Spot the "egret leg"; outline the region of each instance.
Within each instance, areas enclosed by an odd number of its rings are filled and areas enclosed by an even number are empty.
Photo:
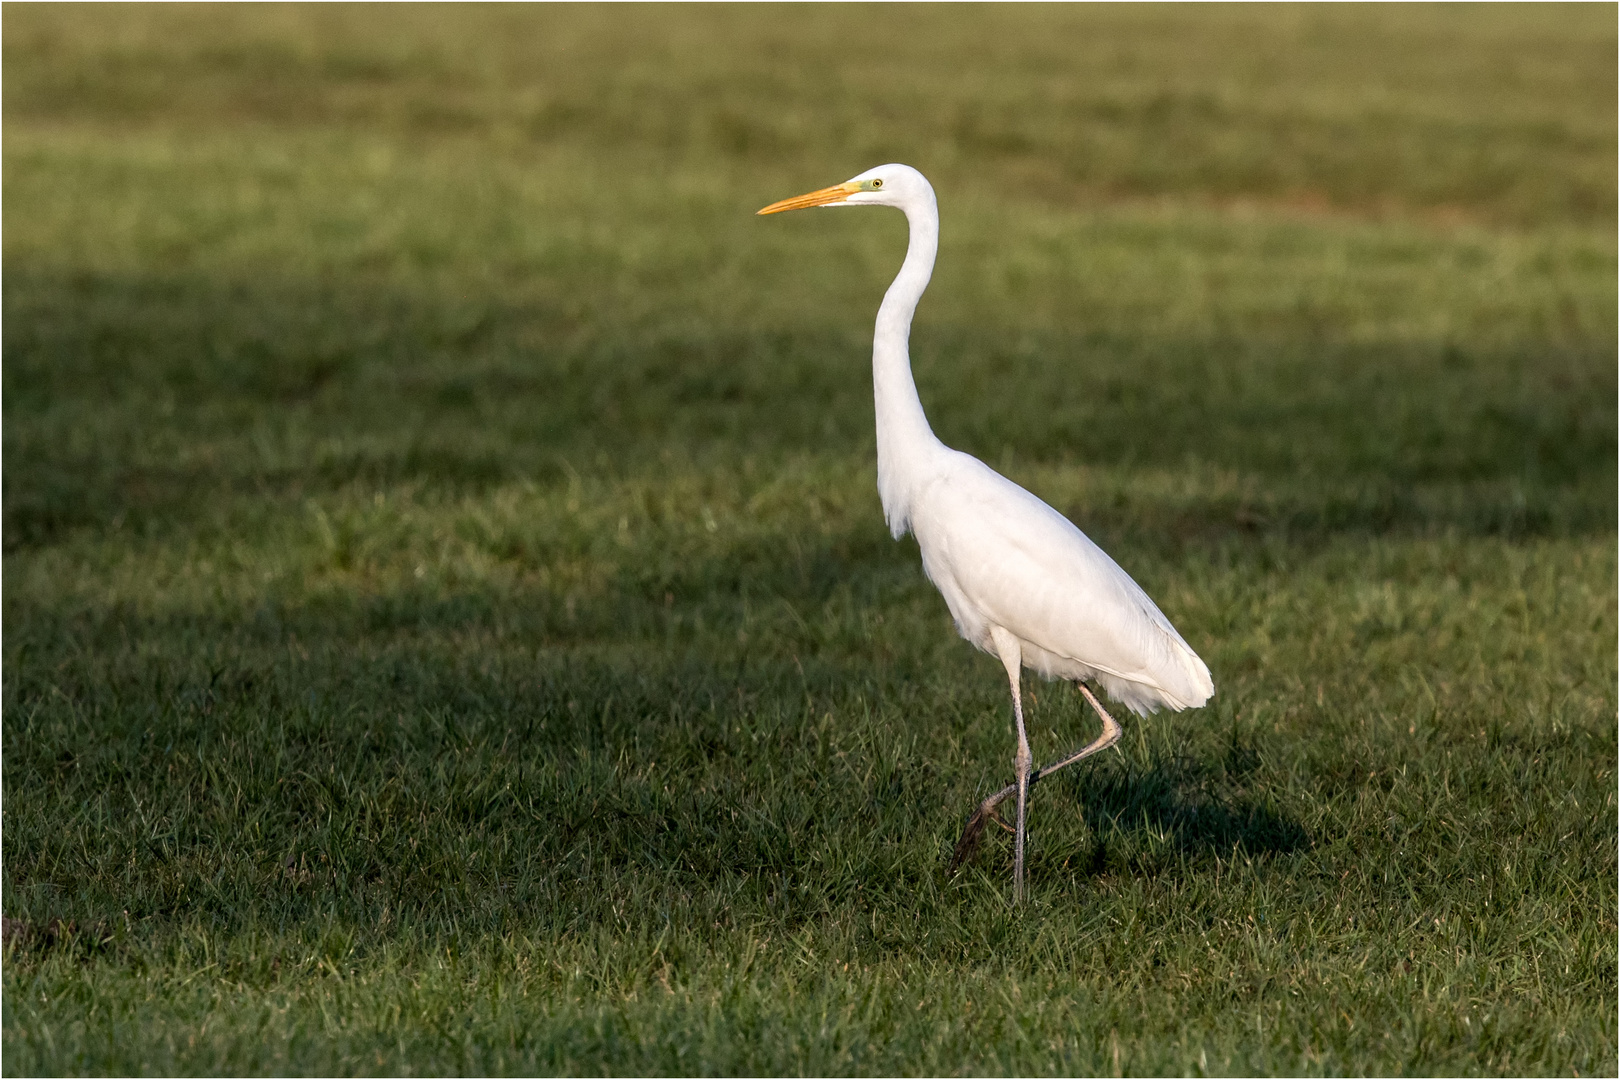
[[[1023,882],[1027,797],[1032,761],[1032,756],[1027,739],[1021,703],[1021,647],[1016,637],[998,626],[991,633],[992,640],[1007,672],[1014,706],[1017,737],[1017,748],[1015,753],[1016,797],[1015,857],[1014,876],[1014,904],[1021,904],[1023,896]]]
[[[1076,683],[1077,686],[1099,716],[1103,724],[1103,732],[1098,738],[1069,757],[1039,770],[1038,775],[1043,777],[1113,745],[1118,741],[1122,734],[1122,728],[1107,711],[1084,683]]]
[[[1017,778],[1017,797],[1015,838],[1014,905],[1020,905],[1023,899],[1024,855],[1027,832],[1026,819],[1026,809],[1032,762],[1032,756],[1026,737],[1021,708],[1021,694],[1016,684],[1013,691],[1018,742],[1015,758],[1015,767]]]
[[[970,817],[953,855],[949,869],[952,873],[973,855],[988,822],[1000,820],[998,808],[1003,801],[1016,794],[1024,799],[1024,793],[1020,791],[1064,768],[1115,744],[1121,736],[1123,730],[1084,683],[1076,683],[1081,692],[1103,721],[1103,732],[1098,738],[1068,757],[1031,773],[1026,783],[1009,785],[988,797]],[[1022,729],[1020,713],[1020,734]]]

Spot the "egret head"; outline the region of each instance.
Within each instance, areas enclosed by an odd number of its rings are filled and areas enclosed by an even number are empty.
[[[932,188],[920,172],[904,164],[887,164],[870,169],[840,184],[774,203],[758,211],[759,216],[790,210],[818,206],[886,205],[904,208],[917,200],[931,198]]]

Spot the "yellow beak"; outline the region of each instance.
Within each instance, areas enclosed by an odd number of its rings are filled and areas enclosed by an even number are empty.
[[[818,206],[845,201],[849,195],[861,190],[859,185],[852,182],[845,183],[776,202],[758,210],[757,215],[771,214],[789,210]]]

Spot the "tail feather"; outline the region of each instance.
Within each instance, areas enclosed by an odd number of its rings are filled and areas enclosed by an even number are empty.
[[[1136,681],[1107,671],[1096,671],[1095,676],[1109,695],[1141,717],[1164,707],[1176,712],[1203,706],[1214,693],[1214,684],[1208,667],[1191,649],[1177,642],[1171,642],[1169,651],[1172,659],[1169,669],[1151,683]]]

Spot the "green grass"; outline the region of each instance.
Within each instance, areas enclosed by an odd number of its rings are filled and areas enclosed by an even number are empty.
[[[4,913],[4,1065],[6,1073],[1614,1073],[1617,1067],[1615,27],[1612,8],[657,8],[45,7],[4,9]],[[889,160],[911,161],[935,180],[945,221],[939,268],[912,335],[918,381],[936,430],[1068,512],[1145,586],[1212,667],[1218,693],[1207,709],[1130,723],[1120,748],[1035,794],[1028,905],[1010,908],[1010,845],[997,838],[954,880],[944,862],[974,800],[1011,777],[1011,718],[997,664],[957,640],[909,542],[888,539],[877,507],[868,358],[870,318],[904,245],[898,214],[752,215],[754,208]],[[1031,684],[1037,759],[1071,748],[1096,730],[1071,687]]]

